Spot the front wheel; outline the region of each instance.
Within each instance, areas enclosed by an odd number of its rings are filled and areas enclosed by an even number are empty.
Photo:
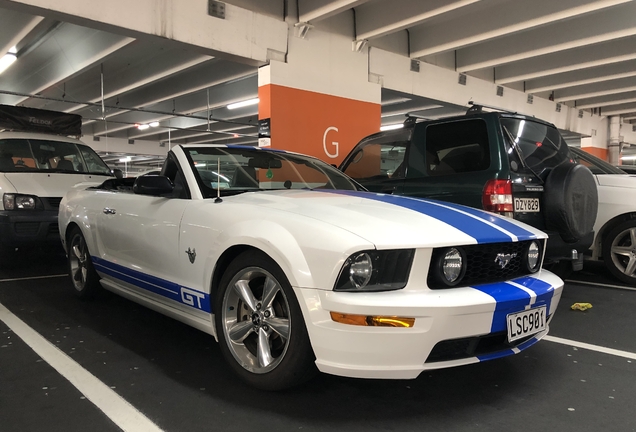
[[[68,248],[68,269],[75,295],[83,299],[93,298],[100,287],[99,281],[99,277],[93,267],[90,254],[84,237],[79,228],[74,227],[69,235]]]
[[[632,219],[624,222],[611,229],[603,238],[603,259],[608,270],[618,279],[631,285],[636,285],[636,220]]]
[[[228,267],[220,283],[215,302],[215,320],[217,335],[223,355],[233,369],[243,380],[256,387],[267,390],[280,390],[297,385],[311,378],[315,372],[314,357],[301,310],[290,284],[282,271],[275,262],[262,253],[255,251],[248,251],[237,257]]]

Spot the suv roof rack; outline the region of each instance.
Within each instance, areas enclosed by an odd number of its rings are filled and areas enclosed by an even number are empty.
[[[406,118],[403,124],[404,127],[408,127],[412,126],[419,120],[432,120],[431,118],[425,117],[419,114],[411,113],[410,112],[406,114]]]
[[[511,111],[503,108],[492,106],[484,104],[479,104],[472,101],[467,102],[470,107],[469,107],[466,113],[466,115],[483,112],[483,108],[485,108],[501,112],[509,113],[510,114],[519,114],[516,112]]]

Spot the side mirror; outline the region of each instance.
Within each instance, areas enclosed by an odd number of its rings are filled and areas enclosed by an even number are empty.
[[[123,177],[123,173],[121,169],[116,168],[112,170],[113,175],[118,179],[122,179]]]
[[[133,192],[136,194],[156,196],[172,193],[174,188],[173,184],[168,177],[156,175],[144,175],[136,178],[133,187]]]

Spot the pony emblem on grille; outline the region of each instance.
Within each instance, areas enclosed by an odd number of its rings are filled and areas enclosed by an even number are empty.
[[[509,264],[511,260],[517,256],[517,253],[509,254],[498,253],[494,261],[503,269]]]

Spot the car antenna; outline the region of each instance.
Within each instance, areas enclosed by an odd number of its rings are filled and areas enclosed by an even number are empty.
[[[217,197],[214,202],[216,203],[220,203],[223,201],[221,197],[220,196],[220,178],[219,180],[220,174],[220,158],[217,158]]]

